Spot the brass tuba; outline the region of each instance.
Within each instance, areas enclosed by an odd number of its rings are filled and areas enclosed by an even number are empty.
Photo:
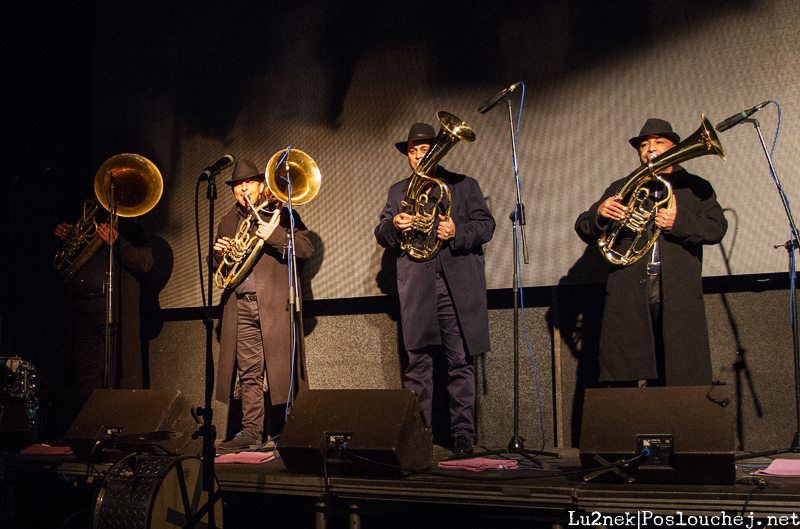
[[[439,111],[436,116],[441,125],[433,144],[422,160],[416,166],[402,203],[403,211],[415,217],[411,229],[402,233],[401,248],[413,261],[427,261],[435,257],[441,249],[441,241],[433,229],[439,204],[445,202],[445,218],[449,220],[451,203],[449,187],[443,180],[427,176],[425,174],[437,164],[458,141],[474,142],[476,138],[475,133],[464,121],[446,111]],[[430,196],[437,185],[441,189],[438,198]]]
[[[632,264],[647,254],[661,233],[661,228],[654,226],[652,234],[647,238],[646,232],[649,225],[655,221],[655,214],[658,207],[671,207],[674,201],[671,185],[658,174],[673,165],[698,157],[710,154],[715,154],[725,159],[722,146],[710,122],[703,113],[701,125],[692,135],[660,155],[655,157],[632,172],[616,194],[623,197],[620,201],[625,203],[628,209],[626,218],[620,221],[612,221],[598,240],[598,247],[606,259],[613,264],[625,266]],[[650,190],[644,186],[657,181],[665,188],[666,194],[658,199],[649,209],[644,205],[650,194]]]
[[[215,274],[215,284],[221,289],[234,289],[245,278],[260,254],[266,239],[249,235],[252,221],[262,221],[259,212],[268,207],[270,203],[275,204],[273,213],[268,223],[270,227],[267,233],[271,234],[280,222],[280,213],[284,203],[288,202],[290,196],[287,190],[291,182],[291,200],[293,205],[302,205],[312,200],[319,193],[321,176],[318,166],[310,156],[300,150],[292,149],[285,164],[281,163],[281,167],[276,167],[286,153],[285,149],[273,155],[265,169],[266,184],[273,196],[263,200],[257,207],[252,205],[249,195],[245,197],[251,212],[239,227],[236,235],[230,242],[222,256],[222,260]],[[288,177],[285,165],[288,164]]]
[[[68,283],[99,249],[103,243],[98,232],[97,212],[99,208],[98,203],[111,212],[110,185],[113,178],[114,186],[114,207],[116,216],[133,217],[144,214],[157,204],[163,191],[163,181],[160,171],[151,161],[142,156],[134,154],[119,154],[105,161],[96,173],[94,184],[97,201],[91,199],[85,201],[82,216],[68,236],[64,238],[61,246],[54,259],[53,269],[61,272],[64,281]]]

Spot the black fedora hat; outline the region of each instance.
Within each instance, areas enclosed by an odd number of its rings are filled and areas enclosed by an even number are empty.
[[[260,172],[254,163],[248,160],[237,160],[230,179],[225,182],[227,185],[234,186],[240,181],[248,179],[256,179],[265,180],[265,176],[263,172]]]
[[[647,136],[653,135],[667,138],[677,145],[680,141],[680,136],[674,132],[670,123],[664,120],[656,118],[648,118],[638,136],[632,138],[628,141],[634,148],[638,150],[641,143]]]
[[[435,140],[435,132],[432,126],[426,123],[414,123],[409,132],[407,140],[394,143],[396,147],[403,155],[408,155],[408,143],[411,141],[426,140]]]

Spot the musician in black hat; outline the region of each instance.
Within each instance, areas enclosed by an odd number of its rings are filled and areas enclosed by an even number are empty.
[[[242,431],[233,438],[219,445],[219,449],[230,451],[257,448],[267,437],[278,433],[282,427],[283,408],[297,390],[308,387],[305,367],[302,317],[298,314],[294,319],[296,328],[290,329],[289,283],[286,247],[292,224],[287,208],[282,208],[277,226],[270,227],[269,220],[277,203],[270,202],[269,207],[260,213],[261,222],[251,218],[250,235],[264,240],[260,255],[244,279],[233,288],[226,289],[221,302],[224,307],[221,326],[219,363],[215,399],[224,403],[230,403],[231,390],[235,385],[234,396],[242,399]],[[210,260],[213,273],[218,269],[224,254],[242,224],[252,214],[245,198],[246,193],[254,207],[258,207],[269,192],[265,182],[265,175],[250,160],[238,160],[234,168],[231,179],[226,181],[238,201],[221,220]],[[307,229],[295,211],[293,215],[295,250],[298,261],[308,259],[314,253]]]
[[[658,172],[671,186],[674,198],[672,206],[658,208],[654,223],[662,231],[644,257],[626,266],[612,264],[609,272],[600,341],[599,379],[602,384],[623,386],[663,385],[678,386],[711,384],[712,380],[710,350],[701,280],[703,246],[721,243],[727,229],[727,222],[710,182],[686,171],[679,165],[671,165]],[[628,210],[622,197],[616,194],[625,182],[625,178],[611,184],[599,200],[577,218],[574,229],[586,244],[595,245],[612,222],[624,220]],[[667,121],[650,117],[637,136],[629,140],[642,164],[646,164],[681,141]],[[650,182],[645,187],[657,202],[666,191],[662,183]],[[650,207],[654,202],[649,196],[645,206]]]
[[[488,316],[482,245],[491,240],[496,225],[476,179],[450,172],[435,164],[426,174],[444,181],[449,187],[451,195],[450,219],[439,213],[434,229],[443,247],[435,258],[421,262],[412,260],[400,247],[403,233],[412,229],[414,218],[411,214],[403,212],[402,202],[409,184],[409,178],[399,181],[390,188],[387,201],[380,215],[380,222],[374,231],[378,244],[397,253],[397,281],[401,310],[403,339],[409,362],[404,374],[403,385],[417,394],[427,421],[431,420],[433,386],[433,355],[440,351],[446,356],[448,367],[448,390],[450,398],[450,422],[454,453],[468,453],[473,452],[475,383],[472,357],[489,351]],[[430,149],[435,137],[434,129],[428,124],[415,123],[410,130],[407,140],[395,143],[396,148],[406,157],[412,169],[416,167]]]

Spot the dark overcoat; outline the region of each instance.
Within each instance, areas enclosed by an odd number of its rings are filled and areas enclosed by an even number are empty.
[[[447,171],[439,166],[436,177],[447,182],[451,195],[451,217],[455,225],[455,237],[444,243],[439,254],[444,275],[453,298],[458,321],[464,337],[466,351],[472,355],[490,351],[484,258],[482,245],[491,241],[495,227],[495,222],[489,210],[477,181],[473,178]],[[405,348],[409,351],[441,343],[437,312],[436,295],[435,260],[415,263],[400,248],[400,234],[393,224],[393,218],[403,211],[402,204],[409,182],[408,178],[393,185],[389,190],[387,202],[380,215],[380,221],[374,231],[377,241],[381,246],[395,250],[397,254],[397,283],[401,310],[402,328]]]
[[[127,222],[120,224],[120,233],[114,244],[114,266],[113,270],[114,284],[113,314],[116,328],[116,353],[112,360],[115,364],[109,367],[115,375],[112,382],[114,388],[137,389],[144,387],[142,354],[140,336],[140,280],[153,266],[152,248],[142,246],[136,231]],[[103,243],[100,248],[75,275],[65,288],[73,300],[68,307],[73,320],[73,337],[76,328],[83,327],[85,331],[77,333],[85,337],[87,327],[96,329],[94,346],[85,342],[79,345],[90,350],[74,350],[76,369],[92,369],[91,359],[99,353],[104,359],[105,341],[105,328],[107,324],[107,298],[103,294],[108,273],[109,259],[109,246]],[[103,386],[103,376],[100,372],[95,386],[84,390],[99,388]],[[134,235],[136,246],[125,237],[125,233]],[[88,399],[90,393],[79,395],[82,400]],[[78,380],[84,380],[88,373],[78,375]]]
[[[671,183],[676,202],[676,216],[672,229],[661,234],[658,239],[661,262],[662,309],[665,358],[664,375],[667,385],[703,385],[711,383],[712,377],[709,342],[701,279],[703,246],[721,242],[727,230],[727,222],[710,183],[676,166],[672,174],[662,175]],[[655,347],[647,297],[647,256],[626,267],[612,266],[608,276],[600,342],[600,381],[629,381],[658,378]],[[604,229],[598,222],[598,206],[619,190],[625,178],[610,185],[600,200],[578,217],[574,229],[587,244],[596,245]]]
[[[251,270],[255,280],[270,402],[274,405],[285,404],[289,397],[292,372],[292,350],[290,326],[288,264],[284,255],[290,228],[290,218],[288,212],[284,207],[279,224],[263,245],[261,255]],[[216,400],[228,404],[236,369],[237,321],[237,299],[232,290],[226,290],[220,303],[224,306],[221,326],[220,349],[216,388]],[[302,321],[302,313],[296,313],[295,318],[295,332],[297,348],[294,374],[295,378],[295,391],[308,387],[305,360]],[[298,260],[308,259],[314,253],[307,229],[295,211],[294,216],[295,253]],[[238,204],[234,206],[220,221],[216,239],[235,236],[238,224]],[[212,257],[216,265],[211,272],[216,271],[221,259],[212,250]],[[301,295],[296,302],[301,303]]]

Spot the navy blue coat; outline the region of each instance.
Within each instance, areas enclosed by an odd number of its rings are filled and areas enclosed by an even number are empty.
[[[448,184],[451,194],[451,217],[455,225],[455,237],[444,243],[439,254],[443,271],[452,296],[468,354],[480,354],[490,351],[483,245],[491,240],[495,227],[495,222],[489,210],[477,181],[473,178],[447,171],[440,166],[435,176]],[[393,226],[393,218],[403,210],[401,203],[404,198],[409,182],[408,178],[393,185],[389,190],[387,202],[380,215],[380,221],[374,231],[378,243],[383,247],[394,249],[397,255],[397,281],[401,310],[402,326],[405,349],[412,350],[441,343],[435,293],[435,260],[414,262],[400,250],[400,232]]]

